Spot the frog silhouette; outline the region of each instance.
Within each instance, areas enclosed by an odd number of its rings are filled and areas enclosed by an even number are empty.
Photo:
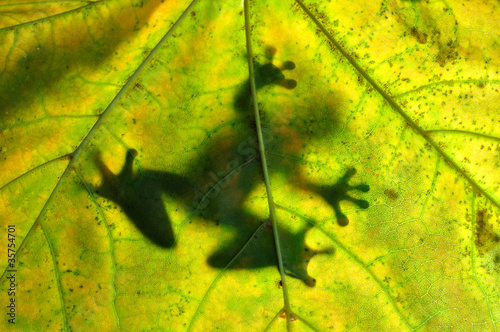
[[[200,187],[205,188],[195,194],[194,202],[200,215],[205,219],[212,220],[225,228],[224,235],[220,240],[219,246],[206,260],[211,267],[231,269],[252,269],[278,265],[272,230],[268,221],[264,221],[244,208],[250,194],[255,192],[255,188],[264,182],[254,123],[250,85],[250,79],[246,79],[234,95],[233,105],[240,126],[234,128],[232,135],[213,141],[213,148],[208,149],[217,153],[217,158],[207,154],[203,159],[210,160],[205,167],[210,172],[200,180]],[[293,232],[279,226],[279,234],[282,244],[282,252],[286,274],[303,281],[307,286],[315,286],[315,279],[308,275],[307,266],[311,257],[321,253],[331,253],[331,250],[313,250],[304,243],[308,227]],[[283,71],[295,69],[295,63],[287,60],[278,68],[272,61],[277,49],[270,47],[267,51],[267,62],[263,64],[255,62],[254,78],[257,90],[267,89],[293,89],[298,85],[295,80],[285,78]],[[265,144],[272,140],[272,130],[262,127]],[[209,185],[203,183],[203,179],[210,179]],[[256,248],[251,250],[241,248]]]
[[[159,247],[170,248],[175,245],[174,233],[161,196],[163,192],[172,194],[181,197],[189,194],[192,190],[188,180],[183,177],[167,172],[148,170],[140,172],[134,172],[133,163],[138,153],[135,149],[131,149],[126,152],[125,165],[119,174],[115,174],[104,164],[100,152],[93,156],[94,161],[102,174],[102,184],[93,189],[95,193],[116,203],[143,234]]]
[[[132,149],[127,152],[123,169],[117,174],[113,174],[98,155],[94,159],[102,175],[102,184],[95,189],[96,193],[115,202],[143,234],[154,243],[164,248],[175,247],[174,232],[161,194],[167,194],[187,205],[203,219],[224,227],[220,232],[219,245],[207,259],[207,263],[214,268],[227,269],[250,269],[271,266],[277,267],[277,259],[272,230],[268,221],[246,209],[249,197],[263,182],[262,169],[255,130],[252,126],[250,80],[246,79],[236,93],[232,102],[239,123],[230,133],[213,138],[210,144],[201,151],[198,160],[191,164],[185,176],[153,170],[133,171],[133,164],[138,152]],[[281,225],[290,221],[279,220],[278,227],[285,270],[287,275],[300,280],[307,286],[314,287],[316,280],[308,275],[307,268],[310,259],[317,254],[333,254],[333,249],[314,250],[306,245],[305,240],[310,225],[293,231]],[[356,201],[347,194],[352,189],[366,191],[370,189],[365,185],[351,187],[348,183],[355,171],[349,170],[336,184],[329,186],[314,186],[308,188],[319,193],[332,205],[340,226],[349,222],[338,206],[341,200],[352,200],[363,208],[369,204],[362,200]],[[257,90],[277,88],[293,89],[298,85],[295,80],[285,78],[283,71],[295,69],[295,63],[286,60],[280,68],[270,61],[262,65],[256,63],[255,78]],[[294,176],[296,164],[290,162],[276,164],[272,171]],[[273,139],[271,130],[263,128],[264,140]],[[281,150],[286,141],[276,140],[274,150]],[[268,48],[268,59],[272,60],[276,49]]]

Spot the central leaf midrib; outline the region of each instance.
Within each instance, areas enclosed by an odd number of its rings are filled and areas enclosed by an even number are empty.
[[[275,243],[275,248],[278,261],[278,265],[282,286],[284,305],[284,309],[286,317],[286,322],[287,330],[291,332],[291,321],[292,313],[289,300],[284,268],[277,222],[276,218],[272,193],[268,171],[267,162],[259,112],[256,92],[255,75],[253,65],[253,57],[251,37],[251,27],[249,15],[249,7],[248,0],[244,0],[245,35],[246,39],[247,56],[249,72],[249,77],[251,92],[251,99],[253,103],[253,108],[259,147],[259,152],[262,166],[268,201],[270,219],[272,226]]]

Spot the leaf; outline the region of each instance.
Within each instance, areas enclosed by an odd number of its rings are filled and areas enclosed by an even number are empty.
[[[499,2],[457,2],[385,1],[364,3],[345,1],[319,3],[252,1],[247,12],[239,2],[110,0],[94,2],[48,3],[5,3],[0,21],[2,73],[0,79],[0,201],[2,276],[1,304],[8,310],[0,326],[20,330],[230,330],[395,330],[496,330],[500,312],[498,292],[500,255],[499,196],[500,178],[499,45],[496,21],[500,21]]]

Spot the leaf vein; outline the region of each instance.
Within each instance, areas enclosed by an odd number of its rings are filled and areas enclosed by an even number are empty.
[[[377,84],[375,80],[366,73],[361,67],[333,37],[328,31],[316,18],[301,0],[295,0],[327,38],[332,42],[342,55],[366,80],[386,101],[391,107],[395,111],[399,114],[410,127],[431,145],[452,168],[469,182],[474,189],[478,191],[490,200],[496,207],[500,208],[500,203],[493,196],[488,193],[468,175],[462,170],[458,164],[439,147],[437,143],[432,140],[426,132],[411,119],[409,115],[405,113],[401,107]]]

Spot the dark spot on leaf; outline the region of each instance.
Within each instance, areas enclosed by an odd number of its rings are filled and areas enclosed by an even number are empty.
[[[399,196],[397,192],[393,189],[389,188],[389,189],[384,190],[384,194],[390,199],[392,200],[396,200]]]
[[[415,27],[413,27],[410,29],[410,33],[419,43],[424,44],[427,42],[427,34],[424,33],[419,30]]]
[[[494,231],[493,226],[489,224],[487,210],[478,210],[476,214],[476,221],[475,242],[476,248],[479,254],[482,255],[490,252],[497,247],[500,240],[500,236]]]
[[[440,66],[444,67],[445,64],[454,60],[458,57],[458,54],[455,49],[454,45],[452,41],[450,41],[445,45],[439,44],[439,51],[435,58],[435,60]]]

